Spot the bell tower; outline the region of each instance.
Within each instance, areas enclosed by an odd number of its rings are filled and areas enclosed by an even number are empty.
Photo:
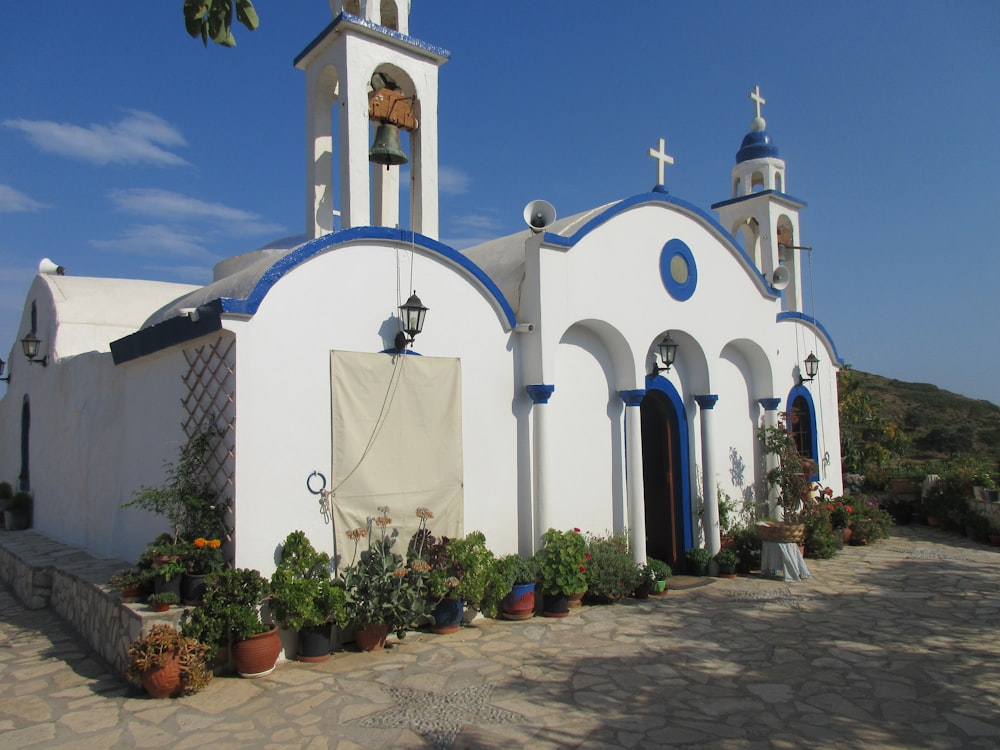
[[[409,0],[330,0],[333,22],[296,57],[294,66],[306,72],[306,236],[313,238],[335,231],[334,216],[340,215],[340,228],[367,226],[400,227],[401,170],[408,165],[410,206],[404,221],[413,231],[438,239],[438,68],[448,60],[449,53],[408,36]]]
[[[758,85],[749,95],[754,107],[754,117],[736,155],[736,164],[731,173],[732,198],[712,205],[718,213],[720,223],[734,236],[775,291],[783,291],[783,308],[787,311],[802,311],[801,250],[798,243],[799,211],[807,205],[786,194],[786,166],[766,129],[766,123],[761,113],[764,101]]]

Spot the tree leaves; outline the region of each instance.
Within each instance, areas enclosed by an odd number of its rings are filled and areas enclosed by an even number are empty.
[[[231,30],[234,12],[238,21],[251,32],[259,26],[259,19],[251,0],[184,0],[183,11],[187,33],[193,38],[200,37],[206,47],[209,39],[222,46],[232,47],[237,45]]]

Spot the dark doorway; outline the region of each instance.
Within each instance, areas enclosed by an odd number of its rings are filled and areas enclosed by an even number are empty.
[[[18,480],[18,490],[30,491],[29,439],[30,431],[30,404],[25,394],[22,406],[21,425],[21,465]]]
[[[640,405],[646,538],[646,556],[668,562],[677,573],[683,568],[685,551],[691,542],[686,530],[686,474],[684,470],[686,452],[686,441],[682,432],[682,425],[687,426],[679,417],[677,409],[667,393],[656,389],[648,389]]]

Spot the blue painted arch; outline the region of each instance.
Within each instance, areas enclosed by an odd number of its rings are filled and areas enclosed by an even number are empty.
[[[516,318],[512,306],[491,278],[472,261],[451,247],[431,238],[410,231],[381,227],[357,227],[338,231],[304,243],[281,257],[262,274],[246,297],[241,299],[225,297],[220,300],[224,313],[252,316],[256,313],[261,303],[273,286],[287,273],[322,252],[360,241],[376,241],[397,242],[415,246],[446,261],[480,286],[491,299],[494,308],[510,330],[516,325]]]
[[[806,387],[800,384],[791,389],[786,399],[785,412],[790,414],[797,399],[801,398],[807,406],[807,414],[800,414],[800,418],[807,418],[809,426],[810,450],[810,458],[814,461],[815,469],[810,477],[811,481],[819,481],[819,460],[816,410],[812,395]],[[792,426],[789,423],[786,427],[790,430]]]

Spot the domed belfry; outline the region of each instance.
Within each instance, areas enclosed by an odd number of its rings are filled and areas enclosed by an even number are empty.
[[[736,163],[731,174],[732,198],[712,205],[719,215],[719,222],[732,234],[767,280],[775,289],[783,291],[783,306],[786,311],[801,312],[803,307],[800,254],[802,250],[798,241],[798,213],[806,204],[786,194],[786,166],[766,129],[766,123],[761,113],[765,100],[761,95],[759,85],[748,96],[753,101],[754,117],[736,155]]]
[[[448,52],[408,36],[409,0],[330,0],[333,22],[295,59],[295,65],[306,72],[306,233],[314,239],[337,229],[366,226],[406,227],[436,240],[438,233],[438,67],[448,60]],[[402,191],[401,178],[409,180],[408,190]],[[409,197],[409,205],[401,208],[401,196]]]

